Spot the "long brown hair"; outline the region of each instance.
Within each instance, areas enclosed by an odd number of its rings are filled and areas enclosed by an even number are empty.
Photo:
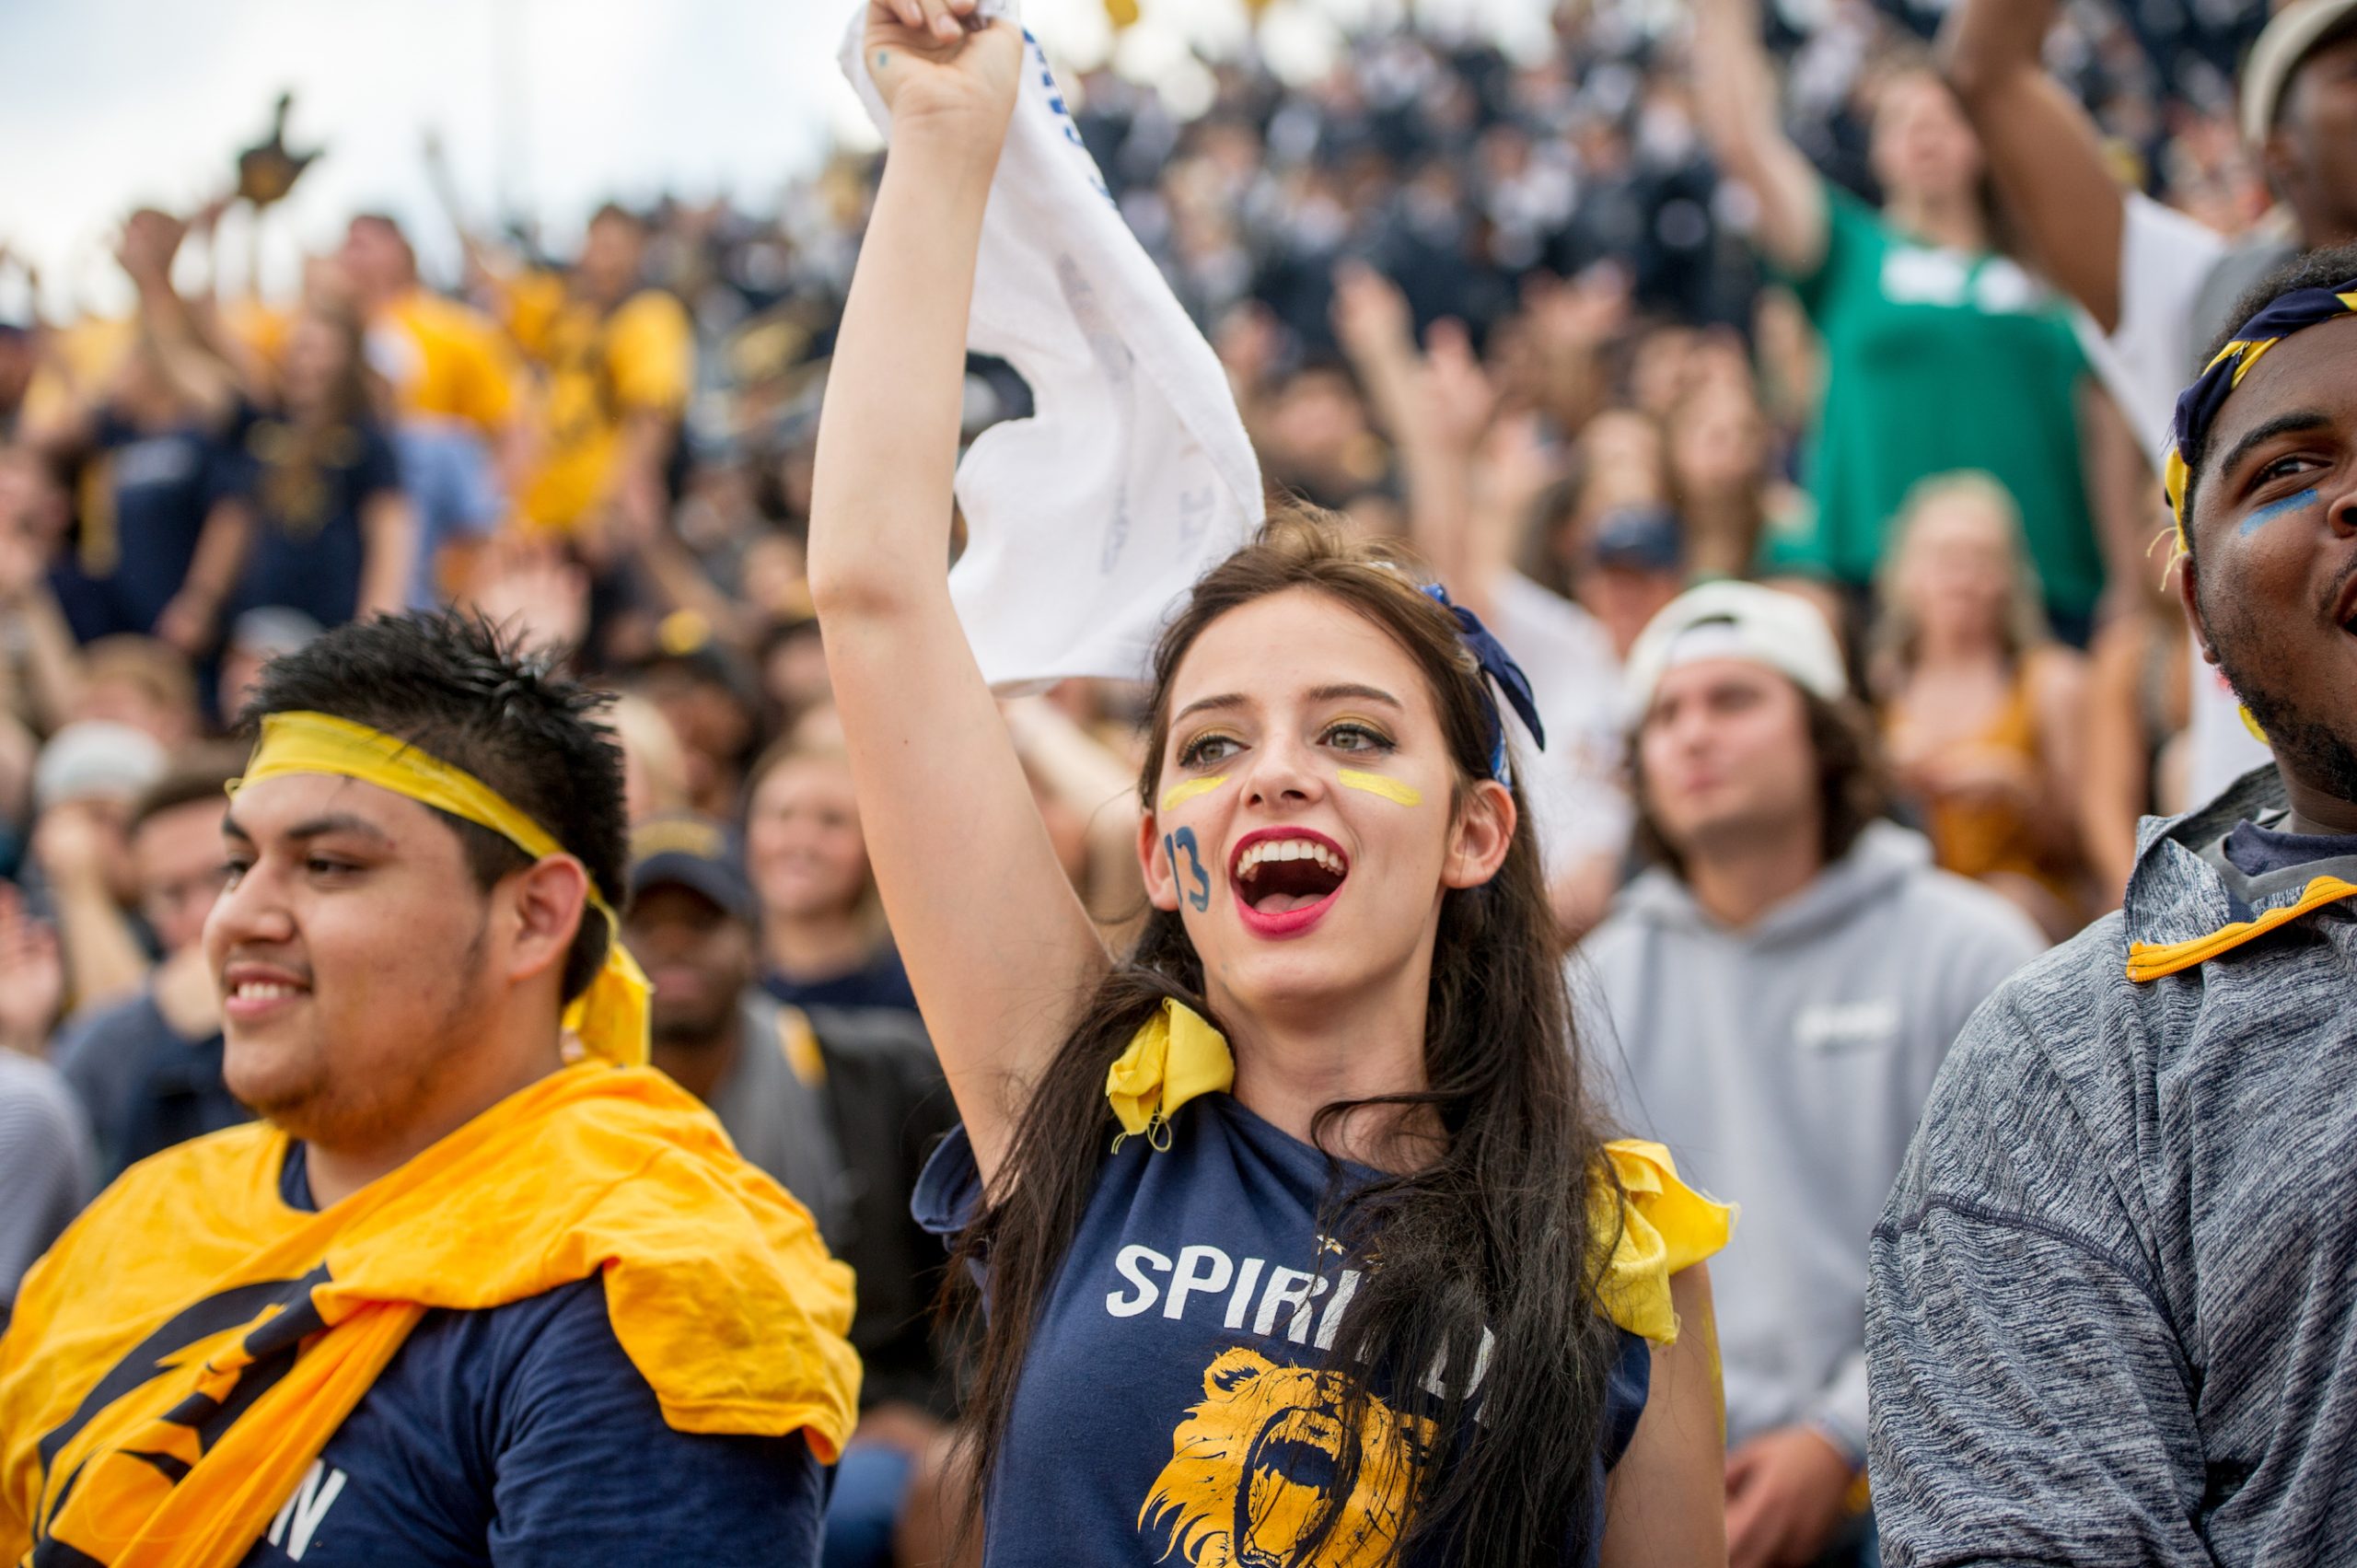
[[[323,524],[331,494],[322,477],[326,470],[356,463],[364,449],[359,427],[377,423],[377,378],[366,363],[364,325],[355,311],[341,301],[320,296],[305,303],[302,313],[333,332],[343,357],[337,371],[318,407],[296,407],[291,399],[282,398],[281,418],[258,423],[248,436],[249,449],[264,461],[258,492],[264,510],[291,536],[307,539]]]
[[[1357,1259],[1381,1252],[1346,1307],[1324,1366],[1348,1372],[1343,1474],[1355,1470],[1368,1390],[1365,1368],[1406,1391],[1431,1369],[1479,1367],[1485,1329],[1493,1334],[1476,1420],[1467,1376],[1448,1377],[1391,1562],[1428,1550],[1471,1563],[1550,1562],[1590,1532],[1606,1384],[1619,1342],[1596,1301],[1596,1281],[1617,1234],[1591,1226],[1590,1191],[1603,1180],[1601,1119],[1586,1087],[1533,831],[1523,810],[1501,871],[1486,885],[1444,895],[1431,970],[1422,1091],[1323,1107],[1313,1128],[1321,1148],[1339,1119],[1365,1105],[1398,1107],[1442,1132],[1442,1153],[1423,1168],[1346,1187],[1333,1155],[1319,1223]],[[1032,1088],[1004,1163],[949,1272],[948,1307],[969,1334],[970,1525],[1002,1451],[1030,1342],[1091,1199],[1112,1125],[1103,1090],[1108,1068],[1143,1021],[1168,997],[1207,1015],[1202,963],[1175,912],[1155,911]],[[1204,576],[1156,649],[1142,801],[1151,810],[1167,733],[1172,677],[1205,628],[1238,607],[1291,588],[1318,593],[1366,617],[1411,656],[1426,678],[1458,776],[1457,801],[1488,771],[1492,711],[1452,618],[1417,587],[1405,557],[1350,538],[1327,515],[1286,507],[1254,541]],[[1312,1530],[1321,1536],[1339,1522],[1339,1496]],[[988,1314],[977,1281],[987,1267]]]

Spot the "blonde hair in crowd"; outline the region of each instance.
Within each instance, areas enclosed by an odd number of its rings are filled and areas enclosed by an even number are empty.
[[[1915,528],[1926,513],[1945,503],[1962,502],[1981,505],[2002,518],[2011,569],[2012,586],[2000,632],[2008,663],[2014,664],[2052,640],[2040,579],[2029,556],[2020,507],[2010,491],[1991,474],[1969,469],[1932,476],[1917,482],[1907,493],[1891,525],[1875,576],[1875,590],[1878,610],[1869,635],[1866,665],[1869,687],[1883,697],[1917,658],[1922,626],[1898,589]]]

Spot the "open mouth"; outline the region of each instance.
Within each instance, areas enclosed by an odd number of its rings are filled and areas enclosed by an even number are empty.
[[[1267,935],[1295,935],[1315,923],[1349,877],[1349,860],[1339,845],[1323,835],[1289,828],[1264,830],[1247,836],[1234,854],[1230,880],[1242,915],[1250,927]]]

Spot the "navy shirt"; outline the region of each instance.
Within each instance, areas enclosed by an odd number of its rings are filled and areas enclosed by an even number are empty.
[[[105,1178],[110,1180],[138,1161],[187,1140],[252,1120],[250,1112],[229,1094],[223,1077],[224,1039],[217,1030],[200,1041],[183,1039],[166,1022],[151,990],[74,1021],[62,1034],[52,1052],[58,1067],[82,1101],[98,1141]]]
[[[1339,1478],[1339,1377],[1318,1369],[1360,1275],[1316,1224],[1329,1182],[1327,1158],[1220,1093],[1184,1105],[1159,1152],[1144,1137],[1126,1138],[1100,1167],[1095,1191],[1035,1330],[984,1512],[985,1568],[1066,1568],[1072,1564],[1291,1562]],[[1318,1562],[1359,1561],[1347,1543],[1386,1539],[1417,1459],[1399,1433],[1418,1428],[1422,1411],[1408,1408],[1369,1437],[1349,1501]],[[1610,1381],[1585,1558],[1592,1563],[1601,1533],[1602,1475],[1631,1438],[1650,1385],[1648,1345],[1626,1332]],[[962,1127],[941,1146],[920,1180],[913,1208],[926,1229],[950,1236],[975,1211],[981,1182]],[[1344,1166],[1346,1180],[1374,1174]]]
[[[906,971],[895,947],[886,945],[858,970],[820,980],[797,980],[772,970],[764,976],[763,987],[779,1001],[792,1006],[846,1009],[897,1008],[914,1014],[918,1008]]]
[[[143,430],[103,410],[96,419],[83,490],[111,512],[112,560],[89,572],[79,544],[66,552],[52,569],[52,583],[69,624],[79,642],[120,633],[149,633],[158,616],[184,584],[203,525],[216,502],[243,493],[249,476],[234,458],[232,445],[194,424],[157,432]],[[85,515],[80,525],[85,530],[99,528],[99,520]]]
[[[2247,819],[2238,822],[2222,842],[2222,853],[2235,868],[2252,877],[2305,865],[2357,854],[2357,835],[2302,835],[2262,827]]]
[[[809,1568],[818,1562],[823,1474],[800,1434],[777,1438],[679,1434],[665,1424],[656,1397],[612,1334],[600,1280],[595,1277],[498,1308],[427,1313],[334,1434],[244,1563],[335,1568],[549,1565],[552,1568],[610,1568],[653,1563]],[[302,1144],[292,1146],[280,1185],[290,1205],[311,1209]]]
[[[272,605],[297,609],[329,628],[351,621],[355,614],[366,556],[365,509],[377,495],[400,492],[401,477],[395,451],[383,431],[372,423],[336,428],[320,436],[307,460],[300,434],[274,418],[254,421],[243,442],[259,526],[234,601],[238,611]]]

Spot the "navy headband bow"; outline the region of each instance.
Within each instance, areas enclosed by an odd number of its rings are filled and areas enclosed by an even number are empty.
[[[1457,624],[1461,639],[1474,656],[1488,684],[1481,688],[1491,721],[1492,740],[1490,766],[1491,775],[1501,782],[1508,780],[1506,731],[1492,687],[1507,701],[1542,750],[1547,743],[1532,688],[1524,671],[1504,646],[1470,610],[1454,603],[1442,584],[1422,585],[1422,591],[1450,611]]]
[[[2164,485],[2177,525],[2179,552],[2189,551],[2189,521],[2184,510],[2190,479],[2187,456],[2197,448],[2234,389],[2255,365],[2282,339],[2305,329],[2357,311],[2357,279],[2335,286],[2296,289],[2272,301],[2247,322],[2177,399],[2173,418],[2173,446],[2165,461]]]

